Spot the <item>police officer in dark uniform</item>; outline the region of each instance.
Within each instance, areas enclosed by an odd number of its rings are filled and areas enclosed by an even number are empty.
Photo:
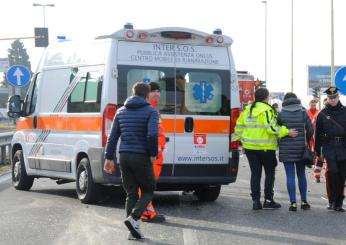
[[[346,108],[340,103],[339,99],[338,88],[334,87],[329,87],[325,92],[327,95],[327,103],[324,109],[318,114],[316,122],[315,141],[315,152],[321,161],[322,155],[326,159],[328,170],[328,176],[330,188],[330,193],[332,209],[341,212],[346,212],[342,207],[344,196],[344,190],[346,170]]]

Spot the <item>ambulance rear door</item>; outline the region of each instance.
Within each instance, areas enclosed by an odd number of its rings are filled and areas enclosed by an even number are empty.
[[[183,57],[176,59],[175,100],[176,106],[175,117],[174,161],[173,176],[180,177],[182,181],[194,183],[214,183],[219,183],[226,182],[229,176],[229,142],[230,120],[230,65],[227,47],[223,47],[190,46],[185,49],[191,51],[190,57]],[[189,56],[188,51],[184,55]]]

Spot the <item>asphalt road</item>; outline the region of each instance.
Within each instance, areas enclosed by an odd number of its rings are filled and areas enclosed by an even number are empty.
[[[312,210],[292,212],[288,211],[289,204],[285,184],[284,170],[280,163],[277,170],[275,192],[275,199],[284,206],[279,210],[266,210],[252,211],[252,202],[249,195],[249,169],[246,159],[242,157],[239,175],[236,183],[223,187],[219,199],[213,203],[199,203],[193,195],[184,195],[180,192],[159,192],[155,197],[154,204],[158,211],[166,216],[167,222],[160,224],[142,224],[142,229],[146,238],[139,242],[127,240],[127,230],[123,224],[124,214],[124,201],[119,190],[115,188],[109,188],[105,193],[105,198],[96,205],[84,205],[77,200],[73,183],[58,186],[54,181],[46,179],[36,180],[31,191],[27,192],[14,190],[10,183],[10,175],[0,176],[0,244],[43,244],[151,244],[182,244],[186,245],[225,244],[309,244],[317,245],[328,244],[346,244],[346,214],[332,211],[327,211],[326,206],[324,178],[320,184],[312,182],[312,171],[308,169],[309,190],[308,199],[312,206]]]

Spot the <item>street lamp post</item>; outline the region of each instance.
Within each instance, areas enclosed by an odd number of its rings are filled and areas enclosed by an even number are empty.
[[[330,73],[331,81],[331,86],[335,86],[335,82],[334,65],[334,2],[335,1],[331,0],[331,69]]]
[[[267,84],[267,1],[265,0],[260,2],[263,3],[265,7],[265,56],[264,54],[265,60],[264,64],[265,68],[265,80]]]
[[[294,57],[294,37],[293,39],[294,31],[294,18],[293,14],[294,10],[293,0],[291,0],[291,92],[293,92],[293,88],[294,80],[293,75],[294,61],[293,63]]]
[[[33,6],[36,7],[42,7],[43,11],[43,27],[45,27],[45,7],[55,7],[55,5],[53,4],[43,4],[33,3]]]

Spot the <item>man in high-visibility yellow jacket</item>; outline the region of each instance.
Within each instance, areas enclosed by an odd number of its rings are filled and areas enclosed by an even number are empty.
[[[247,106],[238,119],[235,128],[235,132],[232,136],[232,140],[240,140],[247,156],[251,171],[251,194],[253,202],[253,209],[258,210],[263,208],[268,209],[276,209],[281,207],[281,204],[275,202],[273,198],[274,193],[273,191],[275,176],[275,169],[277,162],[275,151],[276,151],[278,144],[278,139],[287,136],[296,137],[298,133],[295,129],[288,129],[284,126],[279,126],[276,121],[277,115],[275,109],[268,104],[269,98],[269,91],[265,88],[258,88],[255,93],[255,102]],[[260,202],[261,190],[260,181],[261,183],[262,167],[265,169],[265,187],[264,191],[265,195],[265,200],[263,204]]]

